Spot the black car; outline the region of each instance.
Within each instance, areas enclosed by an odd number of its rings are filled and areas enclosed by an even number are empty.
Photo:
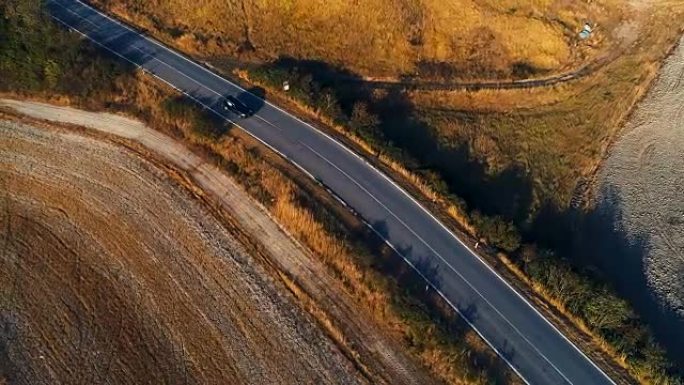
[[[224,109],[232,112],[236,114],[242,118],[246,118],[254,114],[254,111],[245,104],[233,96],[226,96],[224,103]]]

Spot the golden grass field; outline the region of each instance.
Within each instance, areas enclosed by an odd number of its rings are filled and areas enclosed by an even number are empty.
[[[635,103],[643,96],[656,75],[662,60],[677,41],[684,21],[684,2],[660,1],[643,1],[625,8],[625,17],[612,31],[618,51],[617,56],[602,68],[586,78],[552,87],[511,90],[486,90],[475,92],[453,91],[412,91],[409,98],[417,110],[417,114],[431,129],[432,140],[446,153],[458,148],[466,148],[472,164],[481,164],[484,170],[484,177],[494,177],[511,168],[520,169],[531,189],[533,196],[528,212],[533,213],[542,205],[547,204],[562,208],[566,207],[574,195],[580,193],[578,183],[591,180],[606,152]],[[445,163],[439,166],[448,170],[449,165]]]
[[[510,76],[513,65],[524,63],[544,72],[565,69],[586,61],[602,50],[604,35],[599,27],[592,46],[577,43],[577,34],[586,20],[608,28],[621,16],[620,2],[609,0],[587,2],[560,0],[461,0],[453,1],[431,0],[371,0],[360,2],[336,0],[245,0],[230,2],[211,0],[191,2],[180,0],[158,0],[142,3],[131,0],[98,1],[94,1],[141,26],[166,33],[169,40],[190,51],[206,57],[228,57],[251,61],[267,61],[283,56],[331,63],[365,76],[382,77],[416,73],[418,62],[446,63],[455,67],[463,78],[495,76]]]

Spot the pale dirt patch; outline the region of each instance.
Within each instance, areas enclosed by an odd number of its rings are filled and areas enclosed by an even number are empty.
[[[666,61],[656,82],[636,111],[612,149],[599,175],[600,200],[605,207],[606,200],[610,200],[608,206],[620,213],[617,227],[626,234],[628,239],[646,239],[643,267],[647,282],[657,296],[670,308],[684,316],[684,43],[680,45]]]

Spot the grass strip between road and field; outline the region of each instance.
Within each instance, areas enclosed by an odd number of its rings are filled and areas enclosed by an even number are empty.
[[[376,319],[400,338],[420,360],[442,378],[454,383],[510,380],[510,375],[470,332],[460,327],[454,316],[438,306],[424,306],[431,300],[420,293],[422,286],[414,284],[407,293],[397,283],[396,278],[413,280],[403,272],[395,272],[395,278],[388,278],[386,258],[390,258],[388,250],[369,248],[370,237],[362,244],[353,242],[349,234],[362,234],[354,229],[353,219],[343,220],[344,214],[322,204],[315,188],[305,189],[294,174],[272,160],[255,144],[233,132],[216,132],[216,123],[173,93],[139,74],[131,75],[131,68],[101,55],[75,37],[55,28],[40,12],[38,1],[11,0],[0,7],[5,17],[0,23],[0,30],[7,39],[0,43],[0,89],[35,98],[96,109],[104,108],[130,114],[219,156],[223,168],[231,172],[255,198],[264,203],[280,221],[288,225],[288,230],[323,259],[337,276]],[[548,252],[526,247],[527,259],[517,258],[508,276],[518,274],[524,286],[531,286],[551,307],[567,316],[583,332],[589,331],[600,349],[642,383],[667,383],[676,379],[669,377],[669,365],[662,351],[653,341],[647,328],[631,315],[629,307],[606,288],[577,273],[574,269],[559,263]],[[325,109],[307,104],[307,100],[291,98],[285,103],[326,126],[398,180],[433,210],[439,210],[441,218],[462,234],[489,239],[499,239],[512,250],[517,250],[516,239],[504,223],[495,218],[491,220],[467,213],[459,201],[445,195],[439,179],[427,179],[410,171],[388,151],[380,151],[366,140],[327,116]],[[579,304],[565,293],[552,286],[552,279],[571,282],[573,295],[580,289],[583,302]],[[600,319],[604,324],[598,328],[591,314],[608,311],[619,310],[617,320]],[[261,83],[277,96],[277,84],[261,79]],[[627,346],[621,338],[627,331],[637,345]],[[598,295],[608,298],[605,304],[595,304],[589,300]],[[481,234],[484,227],[490,228],[490,234]],[[506,259],[489,259],[496,264]]]
[[[476,211],[468,212],[462,200],[452,194],[438,175],[428,173],[428,178],[409,170],[396,150],[376,141],[368,141],[348,127],[356,125],[353,119],[346,124],[331,118],[326,103],[320,104],[295,92],[283,93],[280,87],[282,80],[277,72],[274,78],[263,72],[235,71],[234,75],[249,84],[266,88],[270,96],[325,128],[339,139],[390,175],[434,212],[472,247],[475,243],[488,244],[493,247],[480,248],[480,254],[520,290],[526,293],[549,318],[586,351],[595,361],[604,363],[603,368],[610,367],[613,377],[624,378],[625,372],[643,384],[675,384],[681,379],[668,371],[672,366],[646,326],[639,321],[627,303],[606,286],[579,272],[568,263],[556,257],[551,250],[540,250],[532,244],[522,244],[515,228],[501,218],[485,216]],[[612,314],[612,319],[608,320],[600,314]],[[607,362],[603,357],[609,357],[612,362]],[[623,341],[620,333],[626,333]]]

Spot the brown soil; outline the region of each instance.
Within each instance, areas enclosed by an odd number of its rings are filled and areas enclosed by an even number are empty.
[[[149,128],[138,121],[111,114],[89,112],[39,103],[2,99],[0,105],[10,109],[35,118],[70,124],[69,129],[109,140],[123,145],[165,169],[208,206],[212,211],[250,251],[250,255],[260,257],[269,271],[279,277],[343,352],[370,381],[376,383],[407,384],[425,384],[434,383],[397,342],[377,325],[372,316],[361,310],[355,300],[345,290],[320,260],[286,234],[269,215],[267,210],[256,202],[230,178],[223,172],[172,138]],[[13,118],[44,125],[34,120],[15,116]],[[73,124],[94,129],[84,131]]]
[[[653,87],[635,111],[620,137],[614,145],[599,174],[597,204],[602,213],[603,226],[621,233],[630,245],[619,248],[613,245],[605,256],[621,266],[613,272],[618,281],[623,283],[625,291],[652,321],[663,340],[670,344],[682,362],[684,334],[680,326],[684,324],[684,247],[684,197],[682,190],[684,180],[684,39],[665,62]],[[661,307],[664,303],[665,312]]]
[[[324,383],[365,383],[365,378],[307,314],[297,307],[292,296],[255,261],[217,219],[157,167],[126,149],[69,132],[38,129],[27,125],[1,121],[0,126],[0,241],[0,380],[13,384],[82,384],[105,383],[129,384]]]

